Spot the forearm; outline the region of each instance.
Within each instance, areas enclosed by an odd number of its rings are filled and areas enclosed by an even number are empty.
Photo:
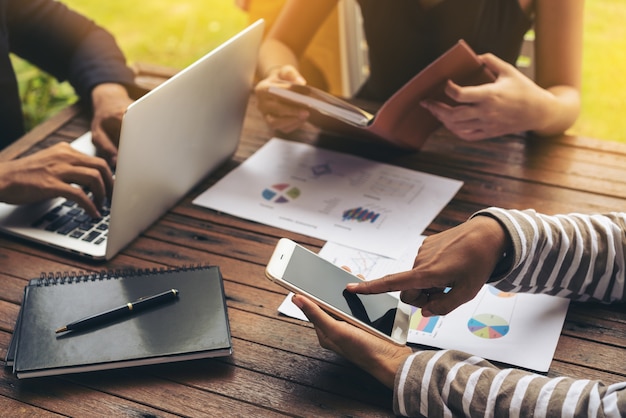
[[[552,136],[562,134],[574,124],[580,112],[580,94],[578,90],[569,86],[554,86],[543,91],[541,96],[536,102],[536,108],[534,111],[534,119],[532,132],[540,136]]]
[[[46,0],[20,0],[10,2],[7,11],[9,33],[13,52],[61,80],[69,80],[73,87],[82,98],[88,100],[93,87],[101,83],[112,82],[123,84],[132,84],[134,77],[132,72],[126,65],[124,56],[112,35],[89,19],[69,9],[61,2]]]
[[[604,412],[626,410],[626,382],[608,386],[596,381],[565,378],[549,378],[518,369],[499,369],[484,359],[453,350],[417,352],[407,359],[396,375],[394,393],[394,413],[405,416],[486,416],[560,416],[566,411],[572,416],[585,416],[590,413],[594,416],[605,416]]]
[[[83,40],[73,55],[70,63],[68,79],[79,95],[85,99],[89,98],[92,91],[96,86],[107,83],[112,83],[122,86],[131,86],[134,82],[134,75],[132,71],[126,64],[124,55],[111,34],[101,28],[95,27]]]
[[[272,38],[268,38],[263,43],[260,50],[257,71],[259,78],[264,79],[268,77],[273,71],[277,71],[281,66],[290,65],[297,69],[298,67],[298,58],[294,52],[286,45],[278,40]]]
[[[335,7],[338,2],[337,0],[286,0],[283,5],[278,16],[272,25],[263,44],[259,55],[258,72],[259,77],[263,79],[268,77],[268,73],[279,66],[290,65],[297,69],[300,59],[316,32]]]
[[[560,134],[572,126],[580,111],[580,94],[582,73],[584,0],[533,0],[535,16],[534,23],[535,36],[533,61],[535,69],[534,80],[538,86],[546,92],[547,100],[538,102],[538,109],[541,113],[538,118],[539,125],[532,130],[536,133],[545,136]]]
[[[573,299],[606,302],[626,302],[625,278],[626,260],[626,213],[614,213],[603,215],[590,215],[576,214],[551,216],[540,214],[532,210],[519,211],[491,208],[476,214],[490,216],[498,219],[511,237],[514,251],[511,269],[494,284],[504,290],[518,292],[545,293]]]

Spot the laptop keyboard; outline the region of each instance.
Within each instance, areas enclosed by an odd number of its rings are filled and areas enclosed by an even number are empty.
[[[58,233],[73,238],[100,245],[105,241],[107,234],[110,215],[110,201],[105,202],[105,203],[100,211],[103,216],[99,219],[93,218],[89,215],[75,202],[68,200],[54,207],[34,223],[33,227],[39,228]]]

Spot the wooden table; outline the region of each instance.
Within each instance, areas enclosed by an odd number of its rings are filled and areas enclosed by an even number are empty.
[[[209,263],[219,265],[224,276],[235,352],[231,357],[78,375],[18,381],[6,368],[0,374],[0,415],[135,416],[214,416],[223,415],[252,416],[386,416],[391,415],[391,392],[369,376],[331,352],[320,348],[310,324],[278,315],[277,308],[287,293],[264,278],[264,268],[278,237],[287,236],[316,251],[325,243],[319,240],[251,222],[192,205],[190,200],[244,160],[272,136],[258,113],[253,96],[247,114],[241,146],[230,163],[199,186],[110,262],[96,265],[0,235],[0,356],[4,359],[27,280],[46,272],[155,267]],[[549,140],[512,137],[467,144],[441,133],[434,136],[420,153],[404,153],[382,146],[319,136],[310,128],[291,138],[466,182],[463,187],[425,232],[430,234],[459,224],[475,211],[491,205],[520,209],[532,207],[546,213],[625,211],[626,207],[626,145],[579,137],[562,137]],[[626,315],[624,305],[610,306],[572,304],[548,375],[598,379],[611,383],[626,380]],[[11,148],[0,153],[0,158],[12,158],[29,148],[75,137],[88,129],[87,118],[73,106],[34,130]]]

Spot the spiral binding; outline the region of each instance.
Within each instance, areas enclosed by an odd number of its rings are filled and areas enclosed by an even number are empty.
[[[206,269],[212,267],[210,264],[200,264],[196,265],[185,265],[174,267],[147,268],[141,269],[128,269],[102,270],[98,272],[71,271],[67,272],[42,272],[39,278],[35,282],[35,286],[46,286],[68,284],[82,282],[91,282],[95,281],[125,278],[140,276],[163,274],[179,272]]]

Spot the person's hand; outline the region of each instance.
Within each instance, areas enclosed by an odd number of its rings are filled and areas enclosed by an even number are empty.
[[[91,123],[92,139],[99,155],[106,159],[112,167],[116,167],[117,153],[117,147],[119,143],[119,138],[122,118],[127,108],[133,101],[128,95],[127,91],[122,85],[113,83],[105,83],[97,86],[92,90],[92,99],[94,116]]]
[[[263,114],[268,125],[274,130],[286,133],[292,132],[302,127],[309,117],[309,112],[305,109],[287,104],[287,103],[276,98],[267,92],[270,86],[275,85],[285,87],[289,83],[305,85],[306,81],[294,66],[286,65],[270,71],[268,76],[257,84],[255,88],[255,92],[258,100],[258,107]]]
[[[418,252],[412,270],[388,275],[379,279],[350,284],[346,288],[352,292],[365,294],[401,291],[401,301],[421,308],[423,316],[443,315],[475,297],[481,288],[489,278],[502,256],[511,246],[510,238],[498,221],[488,216],[477,216],[462,224],[440,233],[427,237]],[[447,287],[450,291],[444,292]]]
[[[395,375],[398,369],[412,352],[410,348],[406,346],[401,347],[386,341],[348,323],[334,319],[313,302],[301,295],[295,295],[292,299],[293,303],[300,308],[314,326],[321,346],[331,350],[344,357],[375,377],[389,388],[393,388]]]
[[[544,117],[541,104],[548,100],[550,93],[540,87],[513,66],[492,54],[486,54],[479,56],[486,66],[497,76],[496,82],[475,86],[462,87],[449,80],[445,88],[445,93],[461,105],[451,106],[442,102],[431,100],[425,100],[421,104],[443,123],[445,127],[461,139],[473,141],[486,139],[508,134],[539,129]]]
[[[0,163],[0,201],[12,204],[23,204],[36,202],[51,198],[60,196],[76,202],[91,216],[95,218],[101,217],[98,210],[106,197],[110,197],[113,184],[112,174],[106,161],[100,158],[86,155],[72,148],[66,143],[60,143],[26,157],[6,162]],[[72,186],[72,183],[86,188],[93,193],[93,202],[81,187]]]

